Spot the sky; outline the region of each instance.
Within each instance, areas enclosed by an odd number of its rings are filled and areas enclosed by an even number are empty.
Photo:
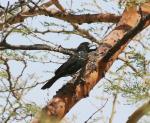
[[[91,115],[105,104],[106,100],[108,100],[104,108],[94,115],[93,119],[92,119],[88,122],[91,123],[94,119],[95,123],[104,123],[103,120],[107,123],[110,117],[112,106],[112,102],[113,100],[112,95],[109,94],[104,92],[104,89],[103,84],[105,81],[105,79],[103,79],[93,88],[89,95],[89,97],[83,99],[73,107],[70,111],[65,117],[64,119],[68,119],[70,121],[75,118],[75,119],[74,123],[84,123]],[[57,81],[50,89],[44,91],[40,89],[43,85],[40,85],[30,91],[25,95],[24,100],[26,102],[34,102],[38,103],[39,106],[42,107],[46,105],[49,99],[51,99],[58,89],[62,87],[63,84],[67,82],[67,80],[71,78],[69,77],[65,77],[67,78],[62,78]],[[40,36],[45,39],[53,42],[67,48],[74,47],[74,48],[78,46],[81,42],[88,41],[88,40],[79,36],[72,35],[68,37],[67,35],[55,34],[46,34],[44,35],[45,36],[41,35]],[[130,105],[119,95],[119,99],[117,102],[116,112],[113,121],[113,123],[125,123],[125,122],[133,111],[137,108],[137,104]],[[28,62],[28,67],[25,73],[35,73],[37,77],[38,75],[40,81],[49,79],[54,75],[50,73],[45,73],[45,71],[55,71],[59,65],[53,64],[46,64],[46,65],[38,63],[32,63]],[[44,29],[40,23],[46,21],[50,22],[57,21],[57,23],[64,24],[62,25],[66,25],[68,24],[59,20],[50,18],[43,16],[38,16],[38,17],[26,19],[24,23],[25,23],[34,28],[44,30]],[[14,33],[8,37],[8,42],[13,44],[26,44],[41,43],[41,41],[30,36],[27,38],[21,35]],[[97,0],[101,8],[101,10],[99,9],[95,9],[94,8],[95,12],[105,12],[117,13],[116,9],[117,10],[119,10],[121,14],[122,11],[113,0],[108,0],[108,3],[104,0],[100,1]],[[71,5],[70,1],[66,0],[60,0],[60,1],[66,8],[70,7],[74,10],[76,10],[80,8],[79,4],[84,4],[82,3],[87,1],[85,0],[78,0],[74,1],[72,5]],[[13,75],[17,74],[22,66],[18,62],[12,61],[9,63],[11,67],[11,71]],[[115,62],[111,68],[111,70],[112,70],[120,66],[121,63]],[[0,0],[0,4],[5,5],[8,0]],[[54,56],[53,59],[51,54],[47,59],[50,60],[50,59],[57,60]],[[89,28],[87,24],[83,24],[82,27]],[[14,0],[9,0],[10,4],[14,2]],[[100,29],[102,26],[100,23],[98,26]],[[99,39],[103,37],[102,34],[99,38]],[[64,59],[63,61],[59,61],[59,62],[64,63]],[[100,119],[96,122],[96,118]],[[58,27],[53,27],[54,30]],[[37,53],[36,51],[36,55],[41,55]],[[107,78],[107,73],[106,76]]]

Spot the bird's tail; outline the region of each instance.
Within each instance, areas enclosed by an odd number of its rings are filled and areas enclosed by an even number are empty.
[[[58,78],[59,77],[55,76],[51,78],[41,89],[43,89],[43,90],[51,87],[55,82]]]

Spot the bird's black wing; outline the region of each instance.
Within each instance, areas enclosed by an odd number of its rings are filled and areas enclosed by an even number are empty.
[[[55,71],[55,75],[62,74],[64,73],[65,75],[64,71],[68,71],[66,70],[68,69],[74,65],[77,61],[78,60],[78,56],[74,55],[72,56],[63,64]]]
[[[77,71],[80,67],[80,65],[78,68],[78,56],[76,55],[71,56],[64,64],[62,64],[55,72],[55,76],[50,79],[41,89],[43,89],[50,88],[55,82],[55,81],[61,77],[63,77],[71,74]]]

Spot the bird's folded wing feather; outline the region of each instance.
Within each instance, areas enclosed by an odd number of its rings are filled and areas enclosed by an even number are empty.
[[[55,72],[55,75],[62,73],[62,72],[67,71],[65,70],[69,68],[77,62],[78,58],[77,56],[72,56],[66,61],[68,62],[66,62],[59,67]]]

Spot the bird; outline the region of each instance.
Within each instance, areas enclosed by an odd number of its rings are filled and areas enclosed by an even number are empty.
[[[90,48],[95,45],[93,45],[87,42],[84,42],[82,43],[78,46],[74,52],[75,52],[74,54],[70,56],[70,58],[55,71],[55,75],[40,89],[46,89],[51,87],[59,78],[69,76],[74,74],[81,69],[84,68],[85,64],[86,65],[88,58],[88,53],[93,51],[97,49],[96,48],[92,49],[90,49]]]

